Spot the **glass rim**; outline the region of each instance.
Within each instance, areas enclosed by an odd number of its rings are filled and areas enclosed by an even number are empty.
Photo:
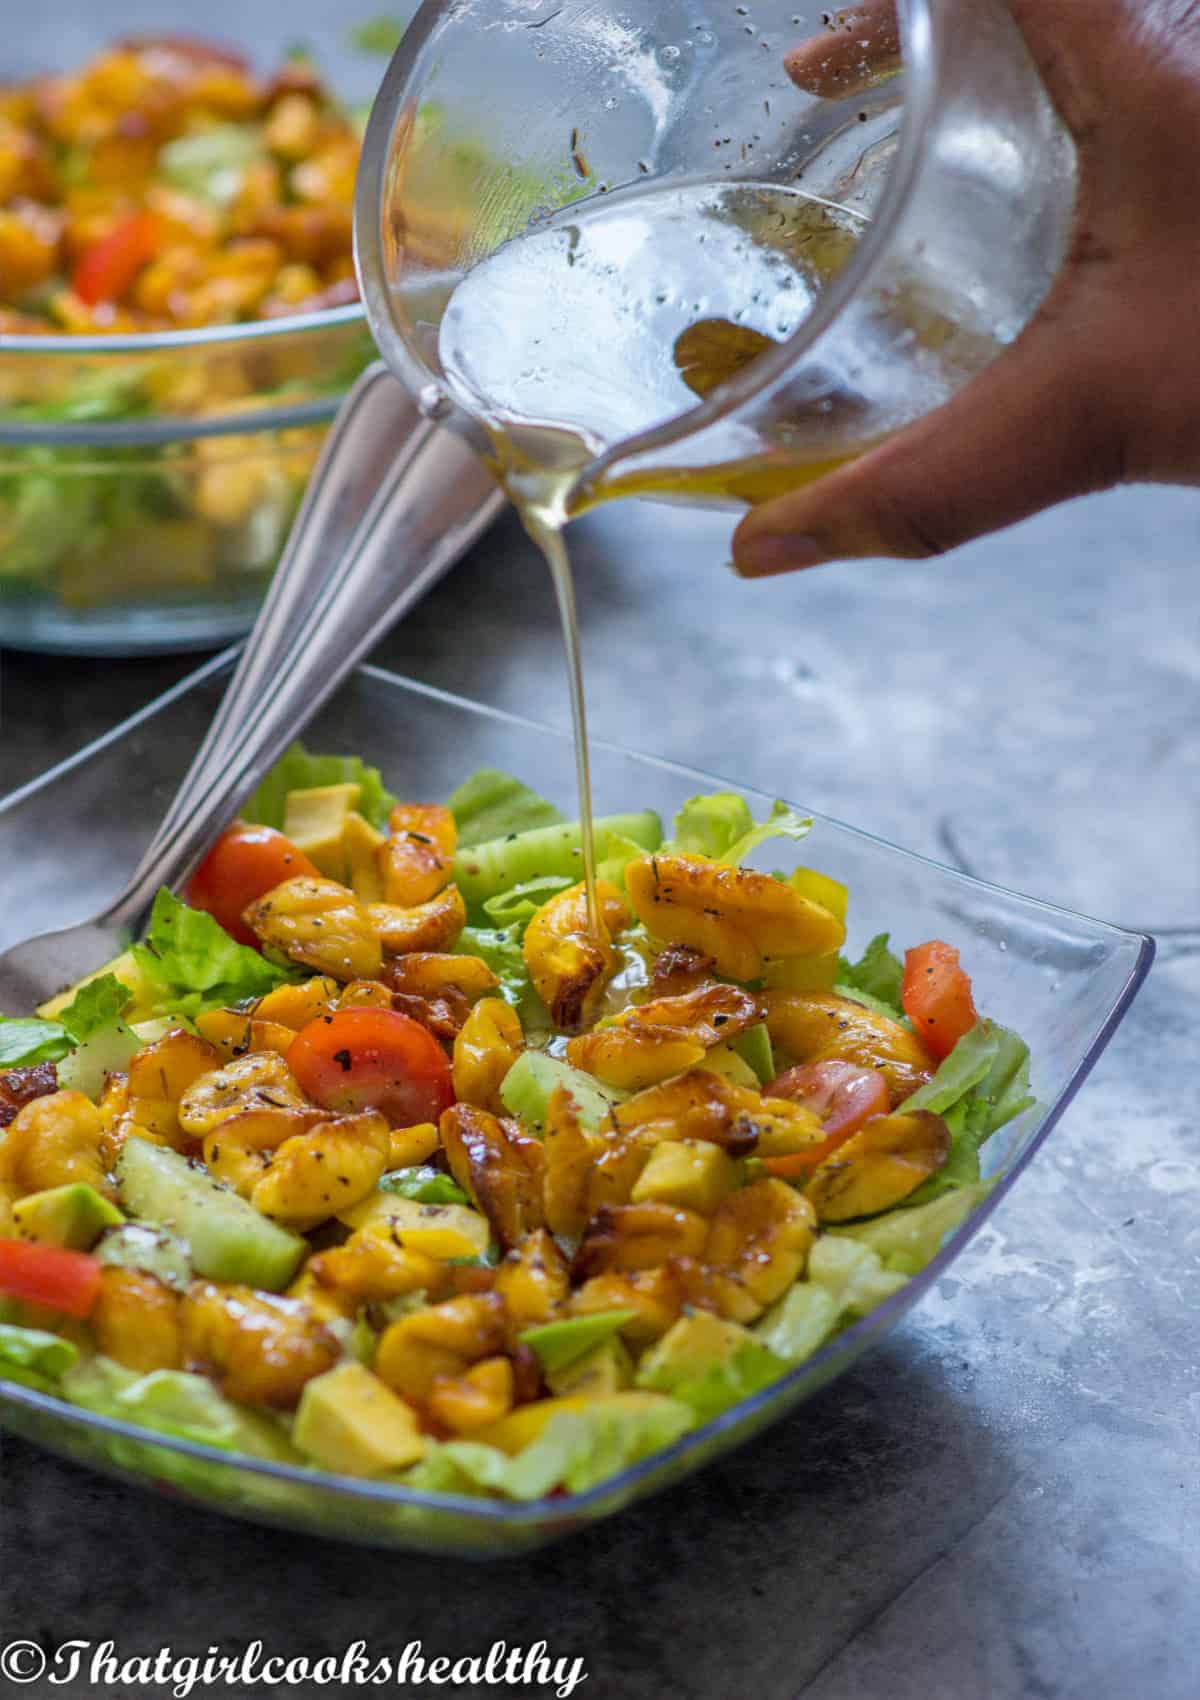
[[[139,333],[72,335],[65,333],[26,336],[0,333],[0,358],[27,355],[64,357],[103,354],[132,355],[205,349],[226,343],[234,346],[273,339],[290,334],[309,334],[366,320],[366,309],[361,301],[308,313],[228,324]]]
[[[909,1278],[902,1287],[777,1380],[659,1450],[582,1493],[546,1496],[517,1502],[433,1492],[223,1450],[94,1413],[18,1383],[0,1382],[3,1399],[82,1432],[93,1431],[144,1446],[160,1447],[198,1463],[221,1466],[269,1480],[337,1496],[343,1501],[440,1513],[486,1525],[521,1528],[602,1510],[607,1501],[701,1450],[728,1429],[768,1413],[801,1380],[816,1380],[846,1351],[884,1332],[932,1287],[984,1225],[1046,1141],[1103,1052],[1150,969],[1156,951],[1153,937],[1027,896],[967,874],[818,811],[806,810],[818,820],[881,846],[893,854],[932,867],[975,890],[996,893],[1102,931],[1137,947],[1121,987],[1060,1091],[1006,1171],[996,1176],[986,1196],[972,1209],[925,1268]],[[59,781],[181,697],[219,677],[236,658],[237,646],[215,657],[90,744],[0,800],[0,817],[44,786]],[[358,668],[353,675],[439,703],[559,739],[570,737],[560,729],[370,665]],[[676,762],[596,738],[593,746],[706,786],[726,786],[734,783]],[[131,1480],[144,1481],[144,1474],[131,1465],[105,1465]],[[736,790],[762,795],[756,788],[738,784]]]
[[[577,487],[603,475],[613,465],[678,443],[735,413],[785,375],[800,355],[818,341],[858,294],[867,289],[885,261],[896,230],[910,206],[927,155],[939,101],[944,39],[950,26],[943,8],[928,0],[897,0],[903,57],[904,88],[896,153],[877,209],[851,256],[789,338],[758,356],[711,395],[676,415],[624,438],[588,461],[578,476]],[[382,224],[386,171],[393,135],[403,114],[414,64],[442,20],[458,10],[457,0],[422,0],[379,86],[363,139],[355,196],[354,251],[362,298],[371,330],[387,363],[416,395],[431,381],[450,399],[455,412],[475,422],[475,418],[410,349],[394,320],[383,261]]]

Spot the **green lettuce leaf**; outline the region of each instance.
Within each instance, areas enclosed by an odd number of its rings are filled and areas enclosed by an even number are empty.
[[[565,1368],[617,1333],[636,1313],[630,1309],[615,1310],[559,1320],[529,1328],[519,1336],[520,1341],[534,1350],[545,1374]]]
[[[202,1007],[228,1005],[260,996],[298,975],[293,969],[276,966],[252,948],[237,943],[208,912],[191,908],[165,888],[161,888],[155,899],[145,940],[132,948],[139,967],[163,988],[162,1012],[193,1014]]]
[[[378,768],[368,766],[355,756],[311,754],[302,743],[296,741],[275,764],[240,811],[240,818],[249,822],[282,829],[288,791],[340,784],[358,784],[362,790],[357,810],[377,829],[382,829],[396,798],[385,788]]]
[[[113,973],[106,973],[80,987],[71,1003],[62,1010],[58,1018],[73,1041],[81,1043],[91,1038],[94,1034],[116,1022],[132,1002],[133,994]]]
[[[778,1355],[790,1367],[807,1360],[843,1323],[865,1314],[905,1285],[907,1274],[886,1268],[874,1247],[822,1233],[811,1250],[805,1279],[796,1283],[755,1325],[753,1332],[762,1345]]]
[[[471,1201],[466,1193],[451,1176],[429,1165],[418,1165],[385,1173],[378,1183],[382,1189],[422,1203],[470,1205]]]
[[[142,1426],[154,1431],[215,1448],[283,1462],[302,1461],[282,1430],[267,1418],[232,1403],[205,1377],[187,1372],[163,1370],[140,1374],[100,1356],[83,1361],[67,1372],[62,1381],[62,1392],[71,1402],[99,1414]]]
[[[483,912],[500,928],[515,924],[523,928],[542,905],[574,882],[567,876],[547,875],[528,880],[505,891],[499,892],[485,900],[482,905]],[[637,855],[643,853],[638,846]]]
[[[708,856],[734,866],[739,865],[763,842],[778,836],[798,841],[809,834],[813,821],[779,800],[773,804],[771,813],[765,821],[756,824],[744,798],[735,792],[717,792],[694,796],[684,804],[675,817],[672,840],[665,848],[670,852]]]
[[[71,1048],[71,1042],[61,1022],[34,1018],[0,1018],[0,1070],[29,1066],[42,1061],[59,1061]]]
[[[447,805],[456,820],[458,848],[462,849],[531,829],[563,823],[564,817],[558,809],[522,782],[500,770],[484,767],[471,774],[447,799]]]
[[[729,847],[719,859],[732,866],[740,865],[761,844],[775,837],[783,837],[793,841],[800,841],[810,833],[813,823],[812,818],[801,814],[780,800],[773,804],[770,816],[764,821],[756,824]]]
[[[454,952],[479,956],[499,979],[498,993],[519,1012],[527,1039],[552,1030],[549,1014],[533,986],[523,958],[521,943],[523,928],[519,922],[506,927],[493,929],[468,926],[462,931],[452,948]]]
[[[707,1364],[693,1373],[680,1375],[676,1368],[666,1369],[648,1378],[639,1375],[637,1385],[664,1392],[691,1408],[698,1424],[706,1422],[750,1396],[788,1372],[792,1365],[768,1345],[756,1340],[743,1344],[731,1359]]]
[[[754,829],[754,821],[749,806],[740,794],[731,791],[697,795],[687,800],[675,816],[672,841],[664,849],[676,853],[723,857],[730,848]]]
[[[636,1462],[671,1445],[696,1423],[692,1409],[679,1400],[661,1397],[641,1407],[621,1407],[597,1403],[575,1411],[559,1412],[549,1421],[539,1437],[514,1458],[478,1442],[451,1442],[430,1448],[425,1458],[402,1477],[406,1485],[429,1491],[469,1493],[480,1489],[518,1500],[537,1500],[558,1487],[579,1494],[618,1474]]]
[[[901,997],[903,963],[889,950],[889,933],[881,933],[872,938],[859,961],[852,964],[844,958],[839,959],[837,990],[847,996],[856,997],[881,1013],[885,1013],[897,1019],[904,1019]]]
[[[990,1191],[991,1183],[978,1181],[944,1192],[919,1206],[899,1206],[873,1219],[847,1227],[828,1229],[819,1243],[832,1239],[852,1240],[869,1249],[879,1258],[882,1268],[890,1273],[912,1276],[922,1270],[941,1249],[948,1234],[957,1228]]]
[[[49,1384],[56,1383],[78,1361],[79,1351],[73,1343],[53,1333],[29,1327],[0,1324],[0,1376],[25,1380],[27,1375]],[[24,1372],[18,1377],[13,1377],[12,1371]]]
[[[907,1207],[923,1205],[947,1191],[976,1184],[980,1178],[979,1149],[999,1128],[1032,1106],[1036,1101],[1029,1091],[1029,1049],[1017,1034],[990,1020],[982,1020],[961,1038],[929,1082],[904,1102],[904,1110],[927,1109],[943,1117],[952,1135],[951,1151],[945,1166],[921,1184],[905,1203]]]

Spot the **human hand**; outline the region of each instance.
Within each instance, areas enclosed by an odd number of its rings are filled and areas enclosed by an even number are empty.
[[[750,510],[733,539],[735,568],[746,577],[761,577],[841,558],[880,555],[917,558],[935,555],[1070,497],[1126,481],[1200,483],[1200,227],[1196,215],[1196,160],[1200,152],[1200,6],[1178,0],[1008,0],[1045,83],[1079,151],[1080,185],[1070,254],[1044,303],[1022,335],[950,402],[861,458],[809,485]],[[898,54],[893,0],[868,0],[853,13],[853,29],[815,38],[794,50],[785,62],[794,81],[814,93],[849,92],[862,70],[864,37],[876,70]]]

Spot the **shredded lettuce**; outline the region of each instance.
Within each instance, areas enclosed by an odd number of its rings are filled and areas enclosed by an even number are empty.
[[[912,1193],[907,1205],[922,1205],[948,1191],[977,1184],[980,1177],[979,1149],[995,1131],[1036,1103],[1029,1090],[1029,1049],[1018,1035],[995,1022],[983,1020],[962,1037],[929,1082],[905,1101],[903,1110],[927,1109],[943,1117],[951,1132],[952,1144],[947,1163]]]
[[[481,958],[499,979],[498,993],[519,1012],[527,1039],[552,1030],[549,1015],[533,986],[524,961],[521,944],[522,927],[518,922],[503,928],[466,927],[452,948],[457,953],[476,955]]]
[[[672,841],[665,847],[670,852],[708,856],[730,865],[739,865],[762,843],[777,835],[799,841],[807,836],[812,826],[812,820],[778,800],[773,804],[771,813],[765,821],[756,824],[744,797],[732,791],[697,795],[687,800],[675,816]]]
[[[773,804],[770,816],[764,821],[755,825],[731,845],[719,859],[732,866],[740,865],[761,844],[775,837],[782,837],[798,842],[808,835],[813,825],[812,818],[801,814],[782,801],[778,800]]]
[[[788,1372],[790,1363],[768,1345],[756,1340],[748,1340],[730,1359],[712,1362],[682,1374],[678,1366],[664,1367],[657,1373],[638,1377],[638,1386],[665,1392],[691,1409],[698,1423],[706,1422],[750,1396]]]
[[[34,1018],[0,1018],[0,1070],[29,1066],[39,1062],[60,1060],[72,1046],[63,1025],[57,1021]]]
[[[145,941],[132,947],[135,960],[144,973],[163,989],[159,1012],[190,1015],[205,1007],[227,1005],[260,996],[296,976],[293,969],[278,967],[252,948],[238,944],[210,914],[190,907],[165,888],[161,888],[155,899]]]
[[[61,1011],[58,1018],[74,1043],[82,1043],[103,1029],[117,1022],[133,1000],[133,992],[112,973],[106,973],[84,983],[76,993],[71,1003]]]
[[[521,1342],[531,1347],[536,1354],[544,1372],[549,1374],[565,1368],[613,1336],[637,1314],[632,1309],[617,1309],[550,1322],[527,1329],[519,1337]]]
[[[845,1320],[864,1315],[906,1284],[907,1274],[885,1268],[880,1254],[872,1246],[823,1233],[812,1247],[805,1279],[796,1283],[756,1325],[753,1331],[759,1342],[791,1366],[808,1360]]]
[[[864,1002],[869,1007],[898,1019],[904,1019],[901,997],[903,965],[889,948],[890,935],[885,932],[872,938],[859,961],[851,964],[846,958],[839,958],[836,990]]]
[[[720,857],[755,827],[749,806],[740,794],[731,791],[697,795],[687,800],[674,817],[672,841],[665,847],[670,852]]]
[[[584,1492],[673,1443],[694,1424],[694,1411],[680,1400],[659,1396],[637,1403],[600,1401],[575,1411],[561,1411],[551,1418],[538,1438],[514,1457],[479,1442],[451,1442],[431,1447],[423,1460],[403,1475],[405,1485],[428,1491],[469,1493],[484,1490],[518,1500],[539,1499],[559,1486],[574,1494]]]
[[[531,879],[487,899],[482,904],[483,911],[498,928],[515,924],[523,928],[542,905],[573,883],[569,876],[547,875]],[[643,853],[638,847],[637,854]]]
[[[163,1370],[140,1374],[99,1356],[79,1363],[63,1376],[61,1390],[71,1402],[96,1413],[146,1427],[158,1432],[219,1449],[284,1462],[302,1461],[281,1428],[265,1417],[231,1403],[207,1378],[190,1372]]]
[[[78,1360],[79,1354],[75,1344],[53,1333],[35,1328],[0,1323],[0,1378],[15,1380],[42,1391],[51,1390]]]
[[[557,808],[519,780],[501,770],[483,767],[469,776],[447,799],[447,805],[456,820],[458,848],[466,848],[536,828],[562,823],[564,818]]]
[[[451,1176],[429,1165],[418,1165],[385,1173],[377,1184],[384,1190],[423,1203],[468,1205],[472,1202],[466,1193]]]
[[[295,742],[275,764],[240,811],[241,818],[252,823],[282,829],[288,792],[339,784],[358,784],[361,792],[357,810],[377,829],[382,829],[396,799],[384,786],[379,769],[365,764],[358,757],[310,753],[301,742]]]
[[[919,1206],[899,1206],[876,1218],[847,1227],[829,1229],[818,1244],[823,1244],[830,1239],[855,1241],[871,1250],[879,1259],[884,1270],[890,1273],[911,1276],[923,1269],[939,1252],[948,1234],[958,1227],[989,1191],[991,1183],[978,1181],[949,1190]]]

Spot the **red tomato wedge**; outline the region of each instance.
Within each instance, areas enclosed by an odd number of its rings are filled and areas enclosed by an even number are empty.
[[[0,1240],[0,1293],[52,1309],[77,1318],[84,1318],[91,1312],[100,1290],[102,1266],[96,1258],[85,1253],[17,1240]]]
[[[889,1097],[886,1079],[879,1071],[841,1060],[829,1060],[805,1064],[786,1071],[764,1089],[764,1096],[784,1097],[804,1105],[820,1118],[825,1139],[800,1152],[764,1160],[764,1167],[774,1176],[787,1179],[807,1174],[845,1143],[868,1120],[889,1111]]]
[[[950,1054],[955,1044],[980,1020],[974,1004],[970,977],[960,965],[958,949],[935,939],[906,951],[901,997],[902,1005],[916,1032],[933,1056],[940,1061]]]
[[[152,213],[142,212],[127,218],[106,236],[88,246],[78,260],[72,279],[73,292],[88,306],[117,301],[124,296],[144,266],[157,255],[160,243],[160,230],[157,218]]]
[[[236,822],[221,835],[188,882],[185,896],[190,905],[207,911],[241,944],[256,945],[256,937],[243,919],[244,910],[276,886],[294,877],[320,877],[319,870],[288,838],[273,828]]]
[[[419,1023],[398,1011],[370,1007],[350,1008],[314,1020],[303,1028],[288,1050],[288,1063],[304,1092],[322,1107],[344,1115],[374,1108],[384,1114],[393,1126],[410,1126],[424,1122],[435,1122],[454,1099],[450,1062],[435,1037]]]

